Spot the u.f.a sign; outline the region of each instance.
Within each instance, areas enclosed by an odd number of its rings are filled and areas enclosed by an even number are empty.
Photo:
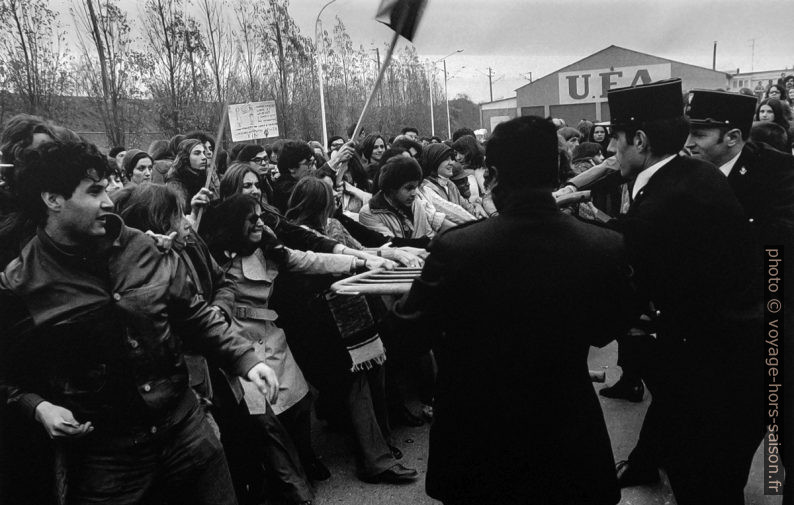
[[[648,83],[671,78],[671,63],[624,67],[614,67],[610,68],[564,72],[558,73],[559,93],[559,104],[589,103],[606,101],[607,91],[610,89]]]

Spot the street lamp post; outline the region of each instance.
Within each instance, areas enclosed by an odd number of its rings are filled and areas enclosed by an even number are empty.
[[[321,116],[323,139],[323,145],[327,150],[328,142],[328,137],[326,123],[326,116],[324,96],[323,71],[321,59],[321,52],[319,47],[321,35],[321,23],[320,18],[322,13],[325,9],[327,7],[336,0],[330,0],[322,7],[317,16],[315,24],[315,40],[316,62],[318,73],[320,96]]]
[[[434,110],[433,97],[433,88],[434,67],[431,71],[429,77],[429,88],[430,108],[431,130],[431,136],[435,136]]]
[[[435,64],[443,60],[444,82],[444,87],[446,107],[447,125],[448,138],[451,138],[451,124],[449,110],[449,103],[447,89],[447,78],[446,59],[456,54],[463,52],[463,49],[458,49],[448,55],[433,62],[433,69],[435,69]],[[434,128],[433,102],[432,95],[432,76],[431,78],[430,88],[431,120],[431,126],[432,134],[435,135]]]

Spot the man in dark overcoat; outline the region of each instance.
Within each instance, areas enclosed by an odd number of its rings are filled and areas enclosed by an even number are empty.
[[[713,163],[725,176],[743,208],[753,233],[754,246],[762,269],[766,250],[772,250],[783,260],[784,279],[794,278],[794,156],[777,150],[764,143],[749,141],[757,100],[752,96],[709,90],[694,90],[689,93],[686,111],[690,124],[690,134],[685,145],[693,157]],[[780,341],[790,342],[794,324],[792,317],[794,305],[794,289],[785,295],[783,307],[784,317]],[[770,415],[770,438],[776,438],[779,433],[785,454],[792,454],[791,440],[782,438],[785,424]],[[786,503],[794,503],[792,470],[786,473]],[[782,408],[778,410],[789,425],[794,418],[792,402],[783,402]],[[788,356],[794,351],[794,344],[787,347]],[[790,370],[793,360],[783,359]]]
[[[622,231],[640,294],[655,305],[658,326],[657,339],[648,368],[644,373],[654,398],[645,419],[638,444],[651,452],[667,473],[679,504],[741,504],[752,459],[765,431],[762,345],[764,341],[760,280],[753,258],[748,221],[726,178],[710,163],[677,155],[688,136],[680,78],[634,87],[616,89],[608,91],[614,146],[624,177],[633,181],[631,205],[626,215],[615,221],[615,228]],[[623,473],[633,471],[631,466],[620,469]]]
[[[434,424],[431,428],[426,493],[446,504],[614,504],[620,500],[610,443],[601,409],[590,379],[587,362],[590,345],[603,346],[628,327],[634,299],[621,237],[611,230],[589,225],[559,211],[550,192],[557,186],[557,134],[551,121],[537,117],[521,117],[498,125],[487,145],[487,159],[498,175],[494,198],[500,216],[448,230],[435,239],[421,277],[395,309],[396,318],[431,337],[438,366]]]

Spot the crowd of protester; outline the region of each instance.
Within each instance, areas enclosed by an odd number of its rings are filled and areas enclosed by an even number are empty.
[[[96,286],[87,292],[109,290],[118,302],[128,296],[118,286],[105,286],[129,261],[156,283],[162,275],[171,285],[165,294],[146,283],[123,315],[96,303],[72,303],[85,293],[58,293],[30,317],[11,302],[2,307],[0,331],[16,337],[3,339],[0,492],[12,503],[58,503],[72,493],[85,501],[115,491],[96,481],[120,450],[179,450],[218,442],[208,456],[209,473],[198,476],[177,455],[131,484],[131,502],[183,503],[186,488],[163,488],[163,478],[191,483],[193,497],[225,492],[231,496],[225,503],[256,504],[269,500],[307,504],[314,499],[313,483],[332,477],[312,443],[312,416],[352,436],[360,480],[372,483],[414,482],[419,472],[398,462],[403,454],[391,436],[393,425],[417,426],[434,419],[435,358],[430,344],[388,319],[394,300],[387,297],[333,295],[329,286],[340,277],[372,269],[423,266],[432,240],[442,232],[498,217],[507,200],[508,180],[485,161],[486,147],[468,127],[457,130],[449,140],[421,136],[416,128],[406,127],[396,136],[374,132],[355,140],[333,135],[326,143],[294,139],[220,146],[205,132],[193,131],[133,148],[116,146],[104,154],[65,127],[34,116],[18,115],[4,125],[0,142],[3,162],[0,198],[0,265],[11,272],[56,269],[59,261],[73,262]],[[575,128],[555,119],[557,163],[552,189],[562,188],[558,195],[587,186],[592,196],[563,210],[585,220],[601,221],[627,214],[633,199],[631,181],[579,183],[598,171],[620,172],[614,149],[615,133],[605,124],[582,120]],[[789,154],[791,150],[794,80],[769,87],[757,106],[748,141],[761,141]],[[133,385],[119,376],[117,349],[98,351],[110,364],[65,347],[82,330],[93,336],[78,348],[92,352],[103,329],[87,330],[85,324],[105,320],[127,355],[144,360],[148,375]],[[89,251],[76,236],[92,227],[119,234],[109,249],[129,242],[126,252]],[[644,397],[640,373],[624,364],[625,376],[602,395],[638,401]],[[137,342],[128,328],[141,325],[137,318],[152,319],[165,328],[157,341]],[[86,225],[70,202],[85,189],[86,201],[96,201],[102,215]],[[66,447],[94,431],[93,443],[76,458]],[[178,433],[179,446],[164,448],[156,432]],[[408,386],[418,390],[421,409],[410,409]],[[64,243],[46,233],[53,222],[61,224]],[[187,440],[187,426],[197,433],[210,426],[203,440]],[[31,241],[44,247],[31,266]],[[147,405],[131,399],[130,387],[138,388]],[[63,330],[57,312],[75,329]],[[631,331],[648,336],[639,323]],[[148,392],[157,390],[161,396],[149,401]],[[166,260],[149,258],[151,248]],[[26,279],[26,286],[47,281]],[[40,353],[49,344],[57,351]]]
[[[127,227],[145,232],[163,255],[176,255],[195,297],[228,322],[231,331],[252,345],[255,357],[272,370],[278,382],[277,399],[271,404],[253,381],[235,378],[206,355],[193,336],[176,332],[184,349],[188,385],[223,447],[238,503],[281,500],[287,503],[311,503],[314,482],[331,477],[311,442],[312,410],[332,427],[352,434],[360,476],[366,482],[411,482],[419,473],[398,463],[402,453],[390,436],[392,425],[418,426],[433,419],[434,360],[428,344],[408,345],[405,337],[382,321],[393,300],[371,296],[333,298],[329,285],[340,277],[372,268],[422,267],[430,240],[440,231],[487,215],[490,190],[481,144],[469,129],[456,132],[456,142],[418,137],[416,128],[407,127],[395,138],[372,132],[356,143],[334,135],[326,148],[320,143],[287,138],[270,144],[242,143],[223,150],[210,135],[196,131],[152,142],[146,149],[115,146],[104,155],[69,129],[34,116],[19,115],[5,123],[0,141],[3,157],[0,233],[3,267],[19,256],[44,223],[41,208],[34,218],[24,202],[39,189],[69,195],[75,178],[94,177],[108,199],[106,211],[121,217]],[[2,492],[13,501],[24,498],[30,504],[62,499],[67,490],[47,484],[32,489],[13,477],[20,459],[35,461],[35,475],[57,475],[60,461],[43,439],[29,448],[15,445],[9,434],[30,422],[4,407],[0,427],[3,431]],[[38,165],[57,156],[70,156],[92,167],[78,177],[79,166],[52,187],[29,180],[37,169],[41,177],[58,177],[58,171]],[[420,391],[421,409],[413,411],[407,397],[414,386]],[[3,390],[9,405],[26,396],[9,386]],[[98,419],[90,426],[73,421],[88,431],[108,429]],[[3,329],[23,323],[3,312]],[[143,420],[128,420],[126,428],[136,427]],[[28,375],[11,379],[26,383]],[[352,336],[345,329],[355,322]]]

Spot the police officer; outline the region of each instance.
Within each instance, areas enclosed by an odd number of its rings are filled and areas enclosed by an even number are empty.
[[[639,291],[656,307],[658,330],[652,358],[644,375],[654,396],[644,422],[638,445],[649,448],[657,462],[666,470],[679,505],[711,503],[744,504],[744,489],[752,459],[765,430],[761,371],[763,332],[760,292],[749,246],[749,232],[743,209],[725,177],[709,163],[678,155],[689,133],[684,113],[680,78],[640,86],[615,89],[608,91],[613,137],[610,149],[616,151],[622,175],[633,182],[629,211],[613,223],[615,228],[623,233]],[[623,477],[640,471],[632,457],[618,469]]]

